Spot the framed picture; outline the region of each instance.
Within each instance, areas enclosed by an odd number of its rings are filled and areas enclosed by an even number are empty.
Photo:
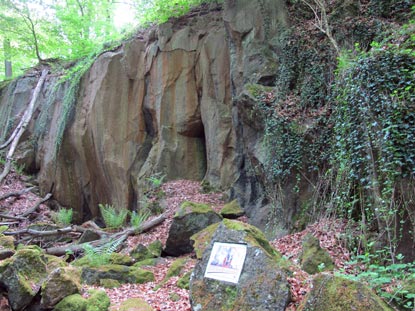
[[[245,244],[241,244],[225,243],[215,242],[212,249],[204,277],[233,283],[238,283],[240,275],[242,271],[246,255],[247,250],[247,246]]]

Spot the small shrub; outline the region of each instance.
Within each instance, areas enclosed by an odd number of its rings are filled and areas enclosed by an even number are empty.
[[[53,212],[52,215],[51,215],[54,222],[59,225],[66,226],[70,225],[72,223],[73,217],[73,209],[70,209],[60,208],[57,212]]]
[[[100,212],[101,210],[101,215],[107,228],[110,229],[117,229],[122,228],[126,221],[129,212],[128,210],[124,208],[120,209],[116,209],[112,206],[107,204],[103,205],[104,204],[99,204]]]

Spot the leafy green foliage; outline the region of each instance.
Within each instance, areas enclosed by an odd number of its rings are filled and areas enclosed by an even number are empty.
[[[57,212],[53,212],[51,216],[52,216],[53,221],[58,224],[63,226],[67,226],[71,224],[73,219],[73,211],[72,207],[71,209],[60,208]]]
[[[89,244],[85,244],[83,248],[84,248],[84,253],[83,262],[87,262],[88,266],[93,267],[99,267],[110,263],[111,254],[117,251],[117,249],[124,240],[122,239],[117,239],[98,247],[94,247]]]
[[[106,204],[99,204],[99,210],[100,208],[101,215],[107,228],[112,229],[118,229],[123,227],[126,222],[126,220],[129,212],[126,208],[117,209],[110,205]]]
[[[144,221],[150,216],[150,212],[149,211],[145,211],[139,212],[134,211],[131,213],[130,220],[130,224],[135,228],[139,228]]]
[[[340,215],[359,220],[363,231],[376,226],[380,239],[387,241],[390,256],[394,258],[396,254],[396,245],[401,235],[396,224],[404,222],[407,209],[407,203],[403,196],[409,197],[414,194],[400,191],[402,178],[410,184],[414,181],[415,165],[415,94],[413,82],[415,71],[415,56],[414,51],[405,47],[415,42],[408,36],[407,41],[397,45],[393,43],[372,43],[372,50],[368,52],[361,52],[340,72],[336,83],[337,103],[333,115],[333,119],[335,140],[331,162],[335,171],[333,187],[335,190],[332,202]]]
[[[12,62],[14,76],[21,74],[22,69],[35,65],[39,61],[48,59],[49,63],[56,58],[63,59],[77,59],[88,55],[97,50],[101,50],[104,43],[121,38],[121,34],[116,31],[113,20],[114,6],[114,1],[70,0],[55,0],[46,2],[39,0],[5,0],[0,3],[0,21],[2,25],[0,29],[0,41],[4,44],[0,45],[0,52]],[[1,67],[0,79],[4,79],[4,71]]]
[[[407,263],[398,262],[387,265],[381,265],[375,262],[380,259],[380,256],[368,253],[368,252],[362,255],[355,256],[352,261],[348,262],[346,267],[347,273],[343,272],[342,276],[357,281],[365,282],[390,304],[395,304],[405,309],[413,310],[415,299],[415,275],[415,262]],[[397,257],[398,261],[402,260],[403,256],[399,254]]]
[[[168,21],[169,17],[178,17],[183,15],[187,13],[191,8],[201,4],[201,3],[212,2],[218,3],[219,2],[223,2],[223,0],[172,0],[137,0],[137,7],[141,8],[139,14],[139,18],[140,24],[145,25],[152,23],[160,24]]]

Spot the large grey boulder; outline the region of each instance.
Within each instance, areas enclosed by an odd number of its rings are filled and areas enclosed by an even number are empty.
[[[208,205],[204,204],[189,202],[184,202],[174,216],[164,251],[167,254],[173,256],[179,256],[193,251],[193,247],[189,238],[196,233],[204,229],[210,225],[221,221],[222,217],[211,209]]]
[[[48,277],[42,286],[41,295],[42,296],[40,304],[42,308],[47,309],[51,309],[64,298],[70,295],[80,293],[81,288],[80,281],[80,269],[73,267],[69,266],[55,269]]]
[[[242,311],[261,310],[284,311],[290,299],[290,292],[286,274],[288,263],[270,245],[261,231],[253,226],[236,221],[224,219],[219,225],[215,224],[193,237],[198,248],[197,253],[203,252],[202,258],[196,265],[190,280],[190,298],[192,310],[197,311],[223,310],[230,311]],[[214,242],[246,244],[247,248],[245,262],[238,283],[221,281],[204,277]]]

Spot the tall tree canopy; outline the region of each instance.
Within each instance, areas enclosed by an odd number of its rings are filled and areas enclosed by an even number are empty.
[[[102,48],[102,44],[115,40],[120,39],[125,31],[116,28],[115,24],[116,13],[120,13],[119,7],[123,5],[124,10],[131,10],[135,12],[136,24],[147,25],[151,23],[163,23],[170,17],[185,14],[192,7],[204,2],[221,2],[216,0],[67,0],[0,0],[0,56],[3,60],[0,64],[0,80],[21,74],[23,69],[28,68],[46,59],[55,58],[71,60],[80,58]],[[131,28],[135,25],[127,25]]]

